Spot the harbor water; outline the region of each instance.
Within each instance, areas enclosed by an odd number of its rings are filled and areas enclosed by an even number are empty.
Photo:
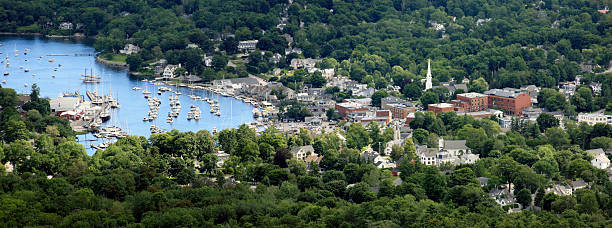
[[[152,84],[130,76],[126,69],[113,69],[95,61],[95,51],[90,42],[59,39],[49,39],[32,36],[0,36],[0,46],[1,58],[4,62],[0,67],[3,71],[10,74],[1,77],[0,81],[5,80],[1,87],[14,89],[19,93],[30,94],[32,85],[37,84],[40,88],[41,97],[53,98],[65,93],[73,93],[78,91],[87,100],[86,91],[96,91],[100,94],[110,94],[119,101],[120,109],[111,109],[111,118],[102,124],[102,127],[111,125],[121,127],[129,134],[150,137],[150,126],[154,124],[166,131],[175,129],[180,131],[219,130],[231,127],[236,127],[244,123],[250,123],[254,121],[252,114],[253,106],[231,97],[227,97],[204,90],[164,85],[160,86]],[[169,95],[176,95],[167,91],[158,96],[158,88],[163,86],[168,87],[175,91],[180,91],[183,95],[178,95],[182,108],[178,117],[174,119],[174,123],[167,123],[166,116],[171,110],[169,102]],[[141,92],[146,89],[151,92],[151,96],[160,98],[161,104],[157,119],[151,122],[142,120],[150,110],[147,100]],[[95,137],[91,133],[77,136],[79,142],[86,147],[89,156],[96,152],[90,146],[102,143],[102,138],[94,142]],[[209,112],[210,106],[206,101],[194,100],[187,96],[191,95],[218,100],[220,116]],[[83,83],[80,76],[85,73],[85,69],[89,72],[91,68],[95,74],[102,77],[100,83]],[[202,110],[201,120],[187,120],[191,105],[198,107]],[[6,65],[7,56],[11,66]],[[143,90],[132,90],[135,86]]]

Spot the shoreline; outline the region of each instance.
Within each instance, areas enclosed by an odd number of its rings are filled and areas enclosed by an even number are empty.
[[[45,35],[41,33],[18,32],[0,32],[0,35],[10,35],[29,36],[39,36],[47,38],[55,39],[60,38],[65,38],[82,39],[91,38],[95,39],[95,37],[88,37],[81,33],[76,33],[72,35]]]
[[[129,66],[127,63],[117,62],[106,60],[100,57],[101,56],[96,56],[96,61],[101,63],[105,65],[110,67],[123,68],[128,68]]]

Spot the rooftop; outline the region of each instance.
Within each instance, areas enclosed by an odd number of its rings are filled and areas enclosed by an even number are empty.
[[[519,94],[525,93],[527,93],[523,91],[518,89],[512,88],[505,88],[503,89],[493,89],[486,91],[485,92],[486,95],[492,95],[502,97],[514,98],[518,97]]]
[[[468,98],[474,98],[483,97],[487,97],[487,95],[479,93],[471,92],[469,93],[465,93],[459,94],[456,96],[460,96]]]
[[[442,108],[451,108],[455,107],[451,104],[447,103],[440,103],[436,104],[429,104],[429,107]]]

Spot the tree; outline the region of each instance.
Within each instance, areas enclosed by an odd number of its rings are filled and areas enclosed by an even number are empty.
[[[555,127],[559,126],[559,120],[554,116],[550,114],[546,113],[543,113],[539,115],[536,121],[537,122],[540,129],[540,131],[545,132],[547,128]]]
[[[572,104],[576,106],[576,110],[580,112],[584,111],[588,112],[593,110],[593,99],[592,92],[589,88],[581,86],[576,91],[574,95],[570,99]]]
[[[381,99],[387,97],[388,95],[386,91],[384,90],[377,90],[371,97],[372,101],[372,105],[376,107],[381,107]]]
[[[531,191],[528,189],[524,188],[519,191],[518,192],[516,198],[517,202],[521,204],[524,208],[529,207],[531,203]]]
[[[429,136],[429,132],[428,131],[424,129],[419,128],[415,130],[414,129],[413,135],[413,139],[414,139],[416,143],[421,144],[421,145],[425,143],[428,136]]]
[[[219,70],[224,69],[228,62],[228,58],[226,56],[218,54],[213,55],[213,56],[211,64],[215,70]]]
[[[489,86],[487,82],[484,78],[480,77],[480,78],[471,81],[469,85],[468,83],[469,91],[469,92],[473,92],[482,93],[489,89]]]
[[[369,187],[366,183],[360,182],[351,187],[347,189],[347,198],[351,201],[355,203],[359,203],[371,201],[375,199],[376,195],[371,191]]]
[[[564,130],[557,127],[552,127],[554,128],[549,128],[545,134],[545,135],[548,140],[548,142],[556,148],[561,148],[568,145],[570,142],[569,135]]]
[[[30,132],[28,131],[26,126],[24,122],[22,121],[14,120],[10,120],[6,123],[4,133],[4,139],[8,142],[12,142],[20,139],[25,140],[29,139]]]
[[[470,184],[470,183],[474,184],[478,184],[478,179],[477,181],[476,176],[472,170],[473,169],[467,168],[463,168],[455,170],[451,173],[451,174],[449,178],[449,186],[464,185]]]
[[[358,123],[352,123],[352,124],[348,126],[348,128],[346,132],[346,142],[348,147],[351,148],[360,149],[370,144],[372,139],[371,140],[370,136],[367,131],[363,126],[362,124]]]
[[[126,59],[126,62],[129,66],[129,70],[132,71],[136,71],[142,64],[143,60],[140,55],[141,54],[130,54],[132,55],[128,55]]]
[[[439,103],[439,98],[437,94],[435,92],[431,91],[426,91],[420,98],[421,104],[422,102],[423,107],[427,107],[430,103],[431,104]]]
[[[414,83],[410,83],[412,84],[408,84],[403,88],[402,93],[407,97],[411,99],[421,98],[420,97],[422,96],[422,89],[416,84]]]

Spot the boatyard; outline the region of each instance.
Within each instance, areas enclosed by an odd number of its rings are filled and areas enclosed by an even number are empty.
[[[163,81],[130,77],[125,69],[111,68],[95,61],[93,48],[85,44],[72,42],[48,40],[39,38],[27,39],[9,37],[2,40],[3,45],[0,50],[3,54],[2,67],[3,74],[1,82],[3,87],[14,88],[18,93],[29,94],[33,84],[37,84],[43,97],[49,98],[55,114],[71,121],[71,125],[75,131],[88,132],[77,136],[79,142],[87,148],[88,154],[93,154],[97,148],[104,148],[109,142],[127,134],[147,137],[153,133],[159,133],[173,130],[192,131],[207,130],[211,132],[246,123],[257,127],[256,121],[263,123],[263,119],[257,120],[253,114],[263,112],[262,103],[235,90],[224,89],[220,86],[211,84],[191,84],[178,81]],[[15,58],[13,49],[21,49]],[[25,47],[30,48],[25,55]]]

